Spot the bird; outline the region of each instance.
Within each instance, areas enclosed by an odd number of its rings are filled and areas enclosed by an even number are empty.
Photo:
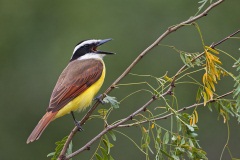
[[[73,112],[76,111],[82,111],[90,106],[95,96],[100,89],[103,83],[105,78],[106,68],[103,59],[104,55],[112,55],[116,53],[111,52],[103,51],[96,49],[101,45],[112,40],[111,38],[108,39],[95,39],[85,40],[78,43],[75,47],[72,55],[68,64],[65,68],[60,75],[51,95],[49,103],[46,112],[40,120],[28,138],[26,143],[29,143],[39,139],[43,132],[50,123],[54,120],[67,114],[71,113],[75,123],[77,127],[81,130],[81,126],[75,118]]]

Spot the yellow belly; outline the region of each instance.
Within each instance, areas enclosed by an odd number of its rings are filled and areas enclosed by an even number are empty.
[[[102,74],[98,81],[97,81],[93,84],[86,90],[70,102],[66,105],[60,110],[59,111],[56,115],[54,119],[58,118],[62,116],[71,112],[72,111],[77,111],[75,110],[81,111],[85,109],[89,106],[90,106],[94,97],[97,93],[101,87],[104,81],[105,75],[105,66],[104,66]]]

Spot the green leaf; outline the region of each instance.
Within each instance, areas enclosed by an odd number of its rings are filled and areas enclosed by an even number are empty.
[[[190,135],[189,133],[190,137],[194,138],[198,136],[198,134],[196,133],[190,133]]]
[[[201,147],[196,139],[194,139],[195,146],[197,146],[198,148],[202,148]]]
[[[111,149],[114,145],[110,143],[110,142],[105,139],[103,139],[103,142],[107,148],[107,152],[109,155],[110,151],[110,147]]]
[[[166,156],[172,159],[174,159],[172,156],[163,150],[161,149],[160,151]]]
[[[194,159],[193,153],[191,151],[187,151],[187,154],[190,159]]]
[[[57,145],[55,149],[55,152],[52,152],[47,155],[47,157],[48,157],[52,156],[51,160],[57,160],[58,156],[60,155],[61,151],[63,148],[64,144],[65,144],[68,137],[67,135],[66,137],[65,137],[61,140],[54,143]],[[68,149],[69,153],[72,152],[72,141],[69,145]]]
[[[199,102],[200,101],[202,97],[201,92],[202,94],[202,87],[199,87],[197,93],[196,97],[196,101]]]
[[[182,138],[181,141],[180,145],[184,145],[185,143],[185,138]]]
[[[110,152],[110,148],[114,146],[115,145],[111,144],[106,134],[104,136],[103,142],[107,148],[107,154],[111,153]]]
[[[97,159],[98,160],[103,160],[103,159],[100,155],[96,153],[95,156]]]
[[[107,150],[102,147],[100,147],[101,152],[104,160],[105,159],[108,157],[107,154]]]
[[[106,160],[114,160],[114,158],[110,155],[108,155],[108,159]]]
[[[161,129],[160,127],[157,131],[157,135],[156,139],[157,143],[160,143],[161,141]]]
[[[114,141],[116,141],[116,137],[113,131],[110,131],[108,132],[113,140]]]
[[[212,113],[212,110],[211,103],[208,103],[207,106]]]
[[[172,156],[174,160],[179,160],[181,159],[177,156],[173,154],[170,156]]]
[[[202,0],[198,2],[199,3],[202,5],[198,7],[199,11],[204,7],[208,0]],[[201,3],[202,3],[202,4]]]
[[[72,153],[73,145],[72,141],[71,141],[67,150],[66,154],[68,155]]]
[[[103,102],[108,103],[110,103],[111,107],[116,108],[114,109],[119,108],[119,104],[120,104],[116,99],[116,97],[112,97],[107,95],[106,96],[103,100]]]
[[[190,125],[186,124],[186,125],[189,130],[193,132],[194,131],[194,127],[193,127]]]
[[[194,145],[191,139],[189,139],[189,145],[192,147],[194,147]]]
[[[55,153],[56,152],[52,152],[48,154],[47,157],[53,156]]]
[[[143,149],[148,147],[149,146],[145,143],[141,145],[142,150]]]
[[[97,112],[103,117],[105,117],[107,115],[108,111],[107,109],[99,109]]]
[[[204,150],[199,150],[196,152],[200,157],[201,159],[208,160],[208,158],[206,156],[206,152],[202,151]]]
[[[186,53],[182,52],[180,53],[180,57],[184,64],[187,65],[186,61],[185,60],[185,54]]]
[[[226,108],[225,104],[221,104],[222,108],[228,113],[229,113],[233,116],[235,115],[230,111],[228,107],[229,107],[229,103]]]
[[[194,67],[194,66],[191,62],[191,60],[187,54],[185,54],[186,63],[188,67]]]
[[[178,131],[181,132],[182,130],[182,124],[180,120],[178,119],[177,118],[177,123]]]
[[[180,151],[178,152],[184,153],[185,151],[185,149],[180,147],[176,147],[176,150]]]
[[[146,136],[146,142],[149,146],[150,142],[150,137],[148,133]]]
[[[163,144],[168,144],[169,140],[169,133],[167,132],[165,132],[163,139]]]

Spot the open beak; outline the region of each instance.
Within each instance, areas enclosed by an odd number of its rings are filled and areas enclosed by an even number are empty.
[[[97,47],[107,42],[113,40],[110,38],[108,39],[100,40],[97,45]],[[110,54],[114,54],[116,53],[103,51],[98,50],[97,49],[95,53],[102,54],[107,54],[112,55]]]

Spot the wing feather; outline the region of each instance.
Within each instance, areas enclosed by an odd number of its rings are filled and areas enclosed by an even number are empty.
[[[54,89],[52,93],[50,101],[49,106],[47,109],[48,113],[50,111],[54,112],[58,111],[68,103],[76,97],[83,92],[100,78],[102,74],[103,69],[103,65],[101,61],[92,59],[90,60],[80,60],[82,61],[77,60],[70,62],[66,68],[64,70],[60,76]]]

